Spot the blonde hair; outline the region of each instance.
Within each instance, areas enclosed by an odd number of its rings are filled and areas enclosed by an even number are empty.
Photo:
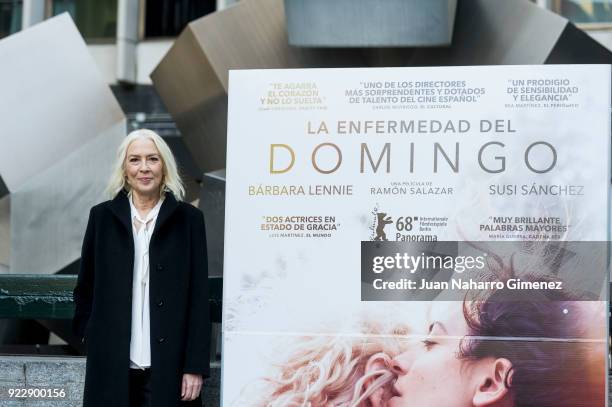
[[[302,337],[289,354],[284,356],[280,362],[276,364],[276,374],[267,377],[259,384],[256,395],[252,390],[243,395],[234,405],[243,405],[244,400],[250,400],[250,404],[259,407],[366,407],[371,405],[368,399],[374,392],[386,386],[391,386],[396,376],[387,366],[368,371],[367,364],[372,357],[389,360],[402,352],[402,337],[409,331],[403,327],[385,336],[378,325],[368,324],[363,327],[362,333],[354,336],[328,336]]]
[[[113,199],[123,188],[129,191],[130,188],[125,179],[125,163],[128,147],[135,139],[149,139],[154,143],[161,157],[163,168],[163,172],[162,181],[160,189],[160,196],[167,192],[171,192],[175,197],[179,201],[183,199],[185,194],[184,186],[178,172],[175,159],[168,145],[158,134],[151,130],[147,129],[140,129],[130,132],[118,147],[110,178],[105,192]]]

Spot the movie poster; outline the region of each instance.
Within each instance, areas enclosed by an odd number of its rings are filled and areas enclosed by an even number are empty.
[[[602,65],[557,65],[351,69],[250,70],[230,72],[227,168],[223,329],[222,402],[223,406],[391,406],[602,406],[606,404],[607,353],[608,222],[610,165],[610,67]]]

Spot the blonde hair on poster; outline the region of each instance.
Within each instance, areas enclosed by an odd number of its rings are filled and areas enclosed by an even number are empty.
[[[278,360],[274,363],[274,373],[248,385],[232,405],[240,406],[246,403],[257,407],[320,406],[361,407],[370,406],[369,398],[376,392],[385,387],[391,386],[396,376],[389,368],[390,359],[403,351],[403,343],[410,330],[407,326],[397,325],[390,330],[385,324],[361,321],[358,329],[362,332],[351,335],[325,334],[301,337],[288,348],[282,345],[276,350]]]

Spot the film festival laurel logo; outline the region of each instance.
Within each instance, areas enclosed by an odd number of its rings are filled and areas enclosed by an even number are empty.
[[[369,241],[387,242],[391,241],[408,242],[436,242],[440,233],[444,231],[448,225],[448,217],[428,216],[422,216],[413,213],[401,214],[390,214],[386,211],[382,211],[377,204],[372,211],[372,219],[369,226],[370,234]]]
[[[377,212],[376,215],[376,221],[374,241],[388,241],[386,234],[384,230],[385,226],[393,223],[393,219],[384,212]]]
[[[369,228],[371,230],[370,241],[389,241],[387,234],[387,232],[391,233],[387,227],[388,225],[392,225],[394,222],[394,218],[387,213],[380,211],[377,204],[372,211],[373,219],[371,224]],[[388,231],[385,231],[386,227]]]

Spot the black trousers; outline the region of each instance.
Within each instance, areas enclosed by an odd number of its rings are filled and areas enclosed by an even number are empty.
[[[129,391],[130,407],[151,407],[151,374],[150,369],[130,369],[129,382]]]
[[[151,407],[151,369],[149,368],[143,370],[139,369],[130,369],[129,384],[129,391],[130,407]],[[183,402],[180,403],[181,406],[190,407],[198,407],[202,406],[202,400],[201,395],[193,401]]]

